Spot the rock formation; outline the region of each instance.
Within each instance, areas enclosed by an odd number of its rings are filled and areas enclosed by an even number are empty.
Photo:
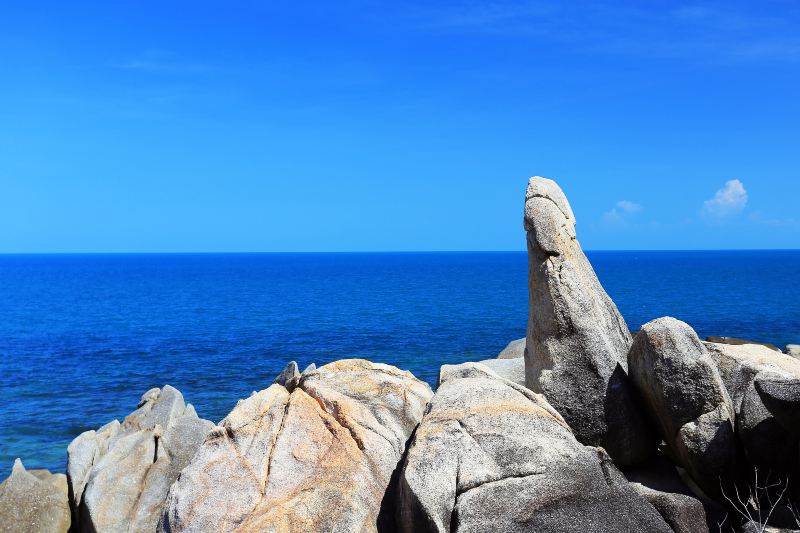
[[[509,359],[490,359],[479,362],[486,366],[500,376],[522,386],[526,386],[525,375],[525,362],[523,357]]]
[[[769,343],[754,341],[732,337],[720,336],[707,336],[704,341],[717,344],[736,345],[759,345],[774,351],[780,352],[779,348],[773,344]]]
[[[136,410],[120,424],[116,420],[96,431],[84,432],[69,445],[67,467],[71,501],[78,531],[102,533],[154,531],[169,488],[190,460],[213,426],[211,422],[199,418],[191,405],[185,403],[179,391],[167,385],[162,389],[155,388],[144,394]]]
[[[160,527],[163,532],[358,531],[377,531],[379,523],[392,525],[394,519],[392,477],[405,450],[406,442],[421,418],[432,394],[430,387],[409,373],[387,365],[354,359],[338,361],[303,373],[295,382],[288,371],[290,388],[277,383],[239,402],[233,411],[216,427],[170,491]]]
[[[622,470],[634,489],[656,508],[675,533],[719,533],[718,524],[724,521],[727,513],[723,507],[712,500],[698,496],[684,481],[673,463],[665,456],[659,452],[646,463]]]
[[[788,472],[796,468],[798,459],[798,440],[800,436],[800,363],[797,359],[757,344],[748,344],[737,346],[722,344],[706,343],[706,347],[719,370],[724,383],[732,398],[737,420],[737,432],[748,460],[752,465],[779,472]]]
[[[627,378],[627,354],[631,341],[630,333],[621,315],[602,287],[576,239],[574,215],[564,194],[554,181],[535,176],[529,182],[526,194],[524,226],[527,233],[529,268],[529,315],[525,355],[526,363],[526,382],[531,390],[543,393],[569,424],[580,442],[605,448],[618,464],[631,464],[645,460],[655,448],[652,432],[641,410],[634,390]]]
[[[524,357],[524,353],[526,344],[526,338],[522,338],[509,342],[507,346],[498,354],[497,359],[513,359],[520,358]]]
[[[719,495],[721,479],[731,479],[736,458],[736,442],[734,434],[734,412],[733,405],[717,369],[705,346],[687,324],[670,317],[652,320],[644,325],[636,336],[628,356],[630,375],[645,401],[652,417],[657,423],[663,438],[678,461],[707,494]]]
[[[27,471],[18,458],[14,463],[10,477],[0,485],[0,532],[66,533],[70,526],[70,512],[67,496],[66,480],[64,474],[52,474],[47,470]]]
[[[525,531],[554,532],[671,531],[654,508],[635,492],[601,449],[580,445],[563,419],[542,396],[502,378],[480,363],[466,363],[442,367],[439,387],[409,449],[400,479],[399,530],[406,532]]]

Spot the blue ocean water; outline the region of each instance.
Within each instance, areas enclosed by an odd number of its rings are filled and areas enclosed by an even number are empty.
[[[502,253],[75,255],[0,255],[0,480],[8,474],[13,459],[19,455],[28,466],[64,471],[67,444],[78,434],[130,413],[145,390],[168,383],[179,388],[202,416],[217,422],[242,398],[269,385],[288,360],[320,364],[343,357],[362,357],[399,366],[434,384],[440,364],[494,357],[508,341],[525,335],[527,308],[527,261],[525,252]],[[702,335],[736,336],[783,344],[800,341],[800,251],[716,251],[712,252],[596,252],[588,254],[601,281],[633,329],[653,318],[670,314],[688,322]]]

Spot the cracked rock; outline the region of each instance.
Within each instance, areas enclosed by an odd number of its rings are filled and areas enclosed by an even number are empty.
[[[627,354],[631,341],[630,333],[623,318],[602,287],[576,238],[574,214],[563,192],[553,180],[534,176],[529,182],[526,194],[524,225],[527,232],[529,267],[529,309],[525,356],[526,383],[530,389],[543,394],[565,419],[583,444],[604,447],[618,464],[635,464],[646,460],[656,449],[655,435],[647,421],[635,391],[627,376]]]
[[[731,345],[707,342],[705,345],[719,370],[723,381],[732,399],[736,414],[737,432],[750,465],[780,473],[790,472],[797,467],[797,451],[800,434],[800,361],[790,356],[757,344]]]
[[[680,466],[684,467],[699,486],[710,496],[719,496],[721,480],[730,480],[735,467],[737,446],[734,431],[734,409],[719,372],[706,348],[689,325],[670,316],[647,322],[636,335],[628,357],[630,374],[644,400],[653,419],[658,425],[661,435]]]
[[[353,359],[338,361],[304,373],[298,385],[291,391],[277,383],[241,401],[210,435],[170,491],[160,525],[160,531],[174,533],[184,532],[339,531],[373,531],[393,526],[392,476],[404,454],[406,442],[421,419],[432,393],[429,386],[409,373],[387,365]]]
[[[480,363],[466,363],[442,366],[439,387],[410,445],[400,478],[398,524],[403,532],[567,532],[612,532],[627,531],[667,533],[671,531],[653,506],[636,493],[602,449],[580,445],[566,423],[542,396],[501,377]]]
[[[136,532],[155,531],[168,490],[213,426],[211,422],[199,418],[191,404],[185,404],[183,397],[179,391],[168,385],[161,389],[152,389],[143,395],[136,410],[121,423],[114,421],[98,429],[81,433],[68,447],[67,475],[72,509],[77,531],[97,533]]]

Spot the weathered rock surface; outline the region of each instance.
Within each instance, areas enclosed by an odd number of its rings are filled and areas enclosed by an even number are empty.
[[[524,353],[526,344],[526,338],[520,338],[522,339],[513,340],[498,354],[497,359],[514,359],[524,357]]]
[[[705,339],[706,342],[710,342],[718,344],[737,345],[757,345],[762,346],[774,351],[780,352],[779,348],[773,344],[769,343],[748,340],[731,337],[721,336],[707,336]]]
[[[576,238],[575,218],[564,194],[554,181],[535,176],[529,181],[526,197],[525,211],[529,264],[529,313],[526,346],[526,382],[531,390],[543,393],[569,424],[580,442],[605,448],[618,464],[633,464],[644,460],[656,449],[652,433],[627,376],[627,354],[632,340],[628,328],[613,302],[603,289]]]
[[[646,403],[653,419],[657,422],[662,436],[679,462],[708,495],[718,495],[720,490],[720,478],[729,480],[736,461],[736,442],[734,432],[734,408],[715,364],[704,345],[689,325],[670,317],[655,319],[644,325],[636,336],[628,356],[630,375]]]
[[[303,374],[293,390],[275,384],[241,401],[210,435],[170,491],[160,527],[163,532],[193,532],[376,531],[379,523],[393,525],[392,477],[405,450],[406,442],[421,419],[432,393],[430,387],[409,373],[387,365],[352,359],[334,362]]]
[[[525,375],[525,361],[523,357],[511,359],[492,359],[479,362],[486,366],[500,376],[522,386],[526,386]]]
[[[800,344],[787,344],[785,348],[785,352],[786,354],[795,358],[800,358]]]
[[[167,385],[162,389],[152,389],[143,395],[137,409],[120,424],[116,420],[96,431],[84,432],[68,446],[68,474],[71,502],[76,515],[78,531],[100,533],[154,531],[169,489],[214,425],[210,422],[199,418],[191,404],[185,404],[181,392]]]
[[[0,484],[0,532],[66,533],[70,526],[70,511],[67,496],[65,476],[61,474],[52,474],[46,470],[27,471],[18,458],[14,463],[10,477]]]
[[[480,363],[465,363],[460,365],[442,367],[439,387],[409,449],[400,478],[399,527],[404,532],[568,532],[671,531],[655,509],[635,492],[602,449],[580,445],[563,419],[542,396],[502,378]]]
[[[721,344],[705,343],[732,398],[737,416],[737,431],[749,462],[757,466],[785,472],[796,468],[798,441],[800,437],[800,360],[755,344],[736,346]]]

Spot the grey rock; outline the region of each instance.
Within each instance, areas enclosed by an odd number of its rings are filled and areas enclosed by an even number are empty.
[[[652,320],[644,325],[636,336],[628,356],[630,374],[645,402],[652,417],[658,424],[662,437],[678,461],[707,494],[717,496],[720,490],[720,478],[729,480],[735,467],[736,443],[734,432],[734,409],[719,372],[707,350],[692,328],[685,323],[670,317]]]
[[[498,354],[497,359],[514,359],[524,357],[524,353],[526,344],[526,338],[522,338],[520,339],[514,340],[508,343],[508,345]]]
[[[785,353],[790,356],[796,358],[800,358],[800,344],[787,344],[785,348]]]
[[[723,380],[733,400],[737,421],[737,432],[750,465],[777,472],[791,472],[797,465],[797,450],[800,433],[797,410],[800,405],[800,360],[759,345],[750,344],[737,346],[723,344],[705,343],[719,370]]]
[[[529,265],[529,311],[525,353],[527,386],[532,390],[543,393],[569,424],[579,441],[587,445],[602,446],[618,464],[633,464],[643,461],[654,452],[656,441],[627,375],[627,354],[631,341],[629,330],[613,302],[603,289],[576,238],[575,218],[564,194],[554,181],[535,176],[529,182],[526,194],[525,212]]]
[[[785,429],[796,437],[800,436],[800,379],[794,379],[786,377],[766,374],[768,375],[757,375],[754,381],[754,386],[766,408]]]
[[[52,474],[47,471],[26,471],[20,459],[16,459],[10,477],[0,484],[0,532],[6,533],[19,532],[54,533],[66,533],[70,526],[70,510],[67,497],[66,482],[63,474]]]
[[[199,418],[191,404],[185,404],[180,392],[168,385],[161,389],[152,389],[143,395],[136,410],[121,423],[114,421],[98,430],[83,433],[69,445],[67,469],[71,503],[76,519],[76,530],[95,533],[154,531],[170,486],[190,460],[213,426],[211,422]]]
[[[409,373],[390,366],[354,359],[329,363],[302,377],[292,392],[277,383],[241,401],[210,435],[170,491],[159,527],[159,531],[174,533],[184,532],[341,531],[377,531],[380,525],[393,523],[393,475],[403,455],[407,441],[421,418],[432,394],[430,387]]]
[[[705,533],[709,532],[702,503],[694,497],[678,493],[658,491],[638,483],[631,484],[638,494],[645,498],[659,513],[674,533]]]
[[[509,359],[492,359],[479,362],[486,366],[500,376],[524,387],[526,385],[525,378],[525,361],[523,357]]]
[[[624,474],[636,491],[651,503],[675,532],[685,532],[690,533],[699,532],[718,531],[717,524],[723,522],[728,512],[723,506],[693,491],[684,481],[678,470],[669,459],[659,453],[644,464],[622,469]]]
[[[273,382],[273,383],[285,386],[287,382],[288,382],[296,378],[299,378],[300,374],[298,366],[295,361],[290,361],[285,367],[278,375]]]
[[[568,532],[671,531],[655,509],[635,492],[602,449],[584,446],[577,441],[569,427],[543,396],[502,378],[480,363],[442,366],[439,386],[409,448],[400,479],[398,527],[405,532]]]

